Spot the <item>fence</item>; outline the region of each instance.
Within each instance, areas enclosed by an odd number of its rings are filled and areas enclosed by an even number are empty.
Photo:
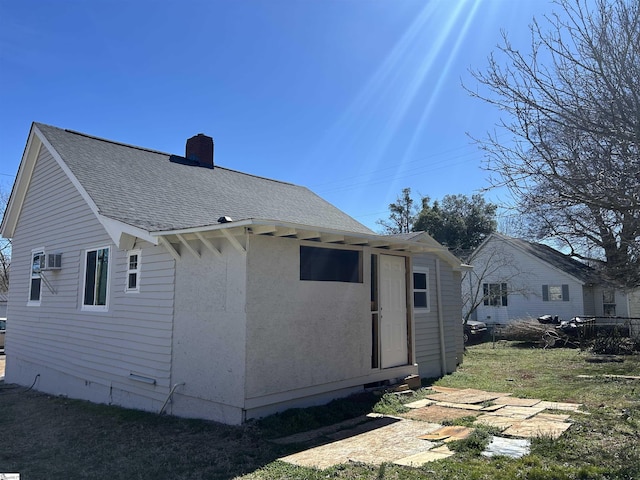
[[[624,349],[637,350],[640,343],[640,318],[630,317],[590,317],[575,317],[570,321],[543,323],[530,319],[526,321],[512,322],[508,324],[494,323],[487,323],[489,334],[489,339],[494,345],[497,340],[512,340],[537,343],[546,348],[556,346],[571,346],[583,349],[590,345],[596,350],[605,350],[610,353],[618,353]]]

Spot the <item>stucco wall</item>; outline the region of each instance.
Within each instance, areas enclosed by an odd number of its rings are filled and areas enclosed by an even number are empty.
[[[176,388],[170,412],[181,416],[198,416],[228,423],[241,423],[244,398],[245,366],[246,300],[246,268],[245,255],[235,250],[229,242],[221,240],[215,244],[222,253],[219,258],[205,248],[201,248],[201,257],[197,258],[185,250],[176,265],[176,289],[174,322],[172,384],[185,383]]]
[[[370,368],[372,346],[370,298],[370,249],[363,249],[363,283],[300,281],[299,252],[301,242],[294,239],[255,236],[251,238],[246,267],[250,273],[247,283],[247,370],[246,385],[247,407],[282,401],[309,393],[320,394],[387,378],[392,378],[416,372],[415,366],[407,366],[384,370]]]
[[[370,337],[369,282],[353,283],[310,281],[300,281],[299,260],[300,241],[267,237],[252,237],[248,258],[248,268],[251,273],[247,286],[247,397],[251,398],[303,387],[342,380],[367,374],[371,368],[370,362],[371,348],[366,339]]]

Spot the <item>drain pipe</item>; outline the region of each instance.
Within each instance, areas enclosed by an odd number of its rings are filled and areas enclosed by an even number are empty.
[[[447,372],[446,361],[446,356],[444,326],[444,322],[442,302],[442,293],[440,265],[440,259],[436,257],[436,291],[438,310],[438,322],[439,332],[441,369],[441,375],[445,376]]]
[[[161,410],[159,411],[159,415],[162,415],[166,406],[167,405],[176,389],[180,386],[184,386],[186,384],[183,382],[179,383],[177,383],[173,386],[164,403],[162,406]]]

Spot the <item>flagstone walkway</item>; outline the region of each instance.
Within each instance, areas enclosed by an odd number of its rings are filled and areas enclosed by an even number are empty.
[[[528,453],[530,444],[529,438],[542,436],[557,439],[571,426],[569,414],[548,413],[546,410],[564,411],[574,413],[579,411],[580,404],[542,401],[538,399],[525,399],[513,397],[509,394],[471,389],[457,389],[433,386],[435,393],[417,401],[405,404],[411,410],[401,418],[372,414],[320,429],[274,440],[276,443],[285,444],[312,442],[323,444],[279,459],[297,465],[322,469],[342,463],[353,461],[377,465],[387,462],[410,466],[417,466],[453,455],[447,446],[447,442],[466,438],[473,432],[473,428],[454,426],[441,426],[442,422],[454,420],[465,417],[475,417],[474,423],[492,426],[502,430],[503,437],[493,437],[491,443],[483,455],[490,456],[497,455],[520,456]]]

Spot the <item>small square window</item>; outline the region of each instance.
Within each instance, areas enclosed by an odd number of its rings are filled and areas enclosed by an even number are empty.
[[[418,310],[429,310],[429,295],[428,280],[429,272],[428,268],[422,267],[414,267],[413,274],[413,287],[414,309]]]

